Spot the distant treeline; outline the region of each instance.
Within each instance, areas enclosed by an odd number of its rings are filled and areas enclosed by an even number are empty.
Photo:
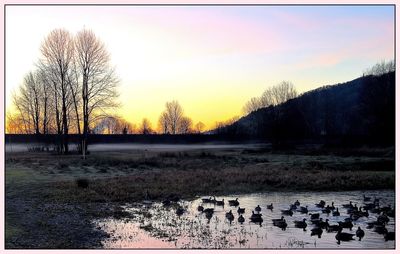
[[[159,144],[182,144],[215,142],[228,143],[233,143],[237,142],[244,143],[252,143],[263,142],[263,140],[253,139],[249,139],[246,137],[241,137],[239,136],[233,137],[225,135],[213,135],[191,134],[179,134],[175,135],[163,134],[88,134],[88,144],[115,143],[136,143]],[[58,144],[60,136],[56,134],[38,134],[40,135],[32,134],[5,134],[5,143],[29,143]],[[80,135],[76,134],[69,134],[69,141],[72,143],[76,143],[80,142]]]
[[[322,87],[303,94],[282,104],[258,109],[230,125],[214,130],[218,134],[223,134],[232,137],[237,136],[268,140],[277,145],[283,145],[298,140],[326,140],[331,143],[357,143],[391,145],[395,144],[395,71],[377,75],[367,75],[346,83]]]

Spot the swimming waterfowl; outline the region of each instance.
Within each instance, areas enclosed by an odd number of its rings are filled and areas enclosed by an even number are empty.
[[[234,216],[232,212],[232,210],[229,211],[231,212],[226,213],[226,217],[229,221],[230,223],[234,220]]]
[[[369,217],[369,214],[367,210],[363,211],[362,212],[362,207],[360,207],[358,213],[360,216],[365,217]]]
[[[216,203],[214,203],[218,206],[224,206],[225,203],[223,198],[221,201],[216,200]]]
[[[306,220],[305,218],[301,221],[294,221],[295,227],[299,228],[303,228],[305,231],[305,229],[307,226]]]
[[[208,197],[210,198],[202,198],[202,202],[205,203],[212,203],[212,199],[213,201],[212,197]]]
[[[283,215],[287,215],[292,216],[293,215],[293,211],[291,210],[281,210],[281,212]]]
[[[261,211],[261,207],[258,205],[255,209],[256,212],[260,212]]]
[[[339,228],[341,228],[339,225],[335,224],[336,225],[331,225],[328,223],[326,228],[327,232],[338,232]]]
[[[214,212],[214,208],[205,208],[207,209],[203,209],[203,213],[207,213],[205,214],[209,213],[213,214]]]
[[[326,202],[323,200],[321,200],[318,204],[314,204],[317,206],[315,207],[323,208],[325,206]]]
[[[323,222],[321,217],[321,220],[318,224],[319,227],[326,229],[329,224],[329,222],[328,224],[329,219],[327,219],[324,221]]]
[[[295,200],[297,201],[293,204],[295,205],[298,206],[300,206],[300,204],[299,200]]]
[[[382,212],[382,214],[378,216],[377,221],[382,223],[386,224],[388,223],[390,219],[388,217],[385,212]]]
[[[240,206],[237,210],[238,215],[239,214],[241,214],[245,213],[245,208],[240,208]]]
[[[308,213],[308,206],[304,207],[302,207],[304,206],[300,207],[299,211],[302,213]]]
[[[274,226],[281,228],[283,230],[285,230],[287,226],[286,220],[284,219],[281,221],[276,221],[278,222],[274,223]]]
[[[232,206],[238,206],[239,205],[238,198],[234,199],[236,200],[228,200],[229,205]]]
[[[317,235],[319,239],[320,237],[321,239],[322,232],[323,232],[322,228],[318,227],[314,227],[316,228],[311,229],[311,236]]]
[[[298,207],[294,204],[291,204],[289,208],[289,210],[296,210],[297,208]]]
[[[205,215],[205,216],[208,220],[209,223],[211,218],[212,218],[214,211],[214,209],[212,208],[207,208],[203,210],[203,212]]]
[[[340,216],[340,212],[339,212],[338,208],[335,209],[337,210],[332,212],[332,216]]]
[[[351,221],[345,221],[343,222],[338,222],[339,225],[343,228],[350,228],[348,229],[352,230],[353,224]]]
[[[322,218],[318,219],[320,220],[314,219],[316,220],[311,220],[312,223],[318,227],[325,228],[327,227],[329,219],[326,219],[324,222]]]
[[[184,208],[180,207],[179,206],[176,210],[176,214],[179,216],[180,216],[185,212]]]
[[[322,209],[322,213],[325,213],[329,215],[329,214],[331,211],[329,204],[326,208]]]
[[[262,215],[260,214],[255,214],[253,210],[252,212],[252,214],[250,218],[250,220],[253,222],[262,224],[261,223],[263,222]]]
[[[211,218],[212,218],[213,214],[213,212],[207,212],[206,211],[205,216],[208,220],[209,222]]]
[[[273,210],[273,203],[269,204],[271,205],[267,205],[267,209]]]
[[[243,222],[244,224],[245,218],[242,216],[244,215],[240,215],[238,219],[238,222],[242,224]]]
[[[335,237],[338,242],[339,245],[340,243],[340,241],[349,241],[354,240],[353,238],[354,234],[342,232],[342,228],[340,228]]]
[[[365,232],[360,228],[362,227],[358,227],[357,231],[356,232],[356,237],[360,238],[359,239],[360,242],[361,240],[365,235]]]
[[[352,201],[350,201],[349,204],[343,204],[342,206],[345,208],[352,208],[353,206]]]
[[[358,211],[358,208],[356,203],[354,206],[347,209],[347,213],[350,214],[356,211]]]
[[[278,223],[284,220],[284,216],[280,216],[282,217],[279,219],[272,219],[274,226],[276,222],[277,223]]]
[[[312,219],[310,220],[312,224],[316,225],[317,223],[318,225],[321,220],[322,222],[322,218],[318,218],[320,219]]]
[[[309,213],[310,217],[310,219],[319,219],[320,215],[319,213],[313,213],[315,214]]]

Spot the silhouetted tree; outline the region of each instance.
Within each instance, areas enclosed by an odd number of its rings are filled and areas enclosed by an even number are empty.
[[[5,118],[6,124],[6,132],[12,134],[29,134],[29,131],[27,130],[27,126],[22,117],[19,113],[11,113],[9,110],[6,114],[6,120]]]
[[[192,120],[188,117],[184,116],[180,119],[178,129],[180,134],[187,134],[192,132]]]
[[[168,119],[168,130],[169,128],[171,134],[177,134],[179,130],[179,124],[183,116],[183,110],[178,101],[173,100],[175,101],[167,102],[166,105],[166,109],[165,111],[166,115],[166,119]]]
[[[62,130],[63,135],[62,142],[62,152],[68,153],[68,129],[69,125],[68,120],[68,107],[70,103],[70,88],[68,84],[68,76],[71,75],[72,68],[74,57],[74,43],[73,38],[67,30],[63,29],[55,29],[47,36],[41,46],[42,62],[47,67],[47,71],[50,71],[57,84],[55,92],[60,94],[61,102]]]
[[[253,97],[245,104],[243,108],[243,112],[246,114],[250,114],[252,112],[256,111],[261,108],[262,108],[262,106],[259,98]]]
[[[115,100],[118,95],[116,90],[118,82],[113,69],[110,65],[110,57],[104,45],[95,35],[91,30],[84,29],[78,33],[75,40],[77,62],[77,66],[80,77],[82,92],[82,105],[83,127],[83,137],[82,142],[83,154],[85,154],[87,147],[87,137],[89,126],[92,122],[96,121],[98,117],[104,117],[105,111],[118,106]]]
[[[282,82],[276,85],[271,88],[271,95],[272,105],[278,105],[283,103],[289,100],[297,97],[297,92],[294,86],[291,82],[287,81],[282,81]]]
[[[135,131],[133,125],[121,117],[117,116],[109,116],[99,120],[93,129],[95,133],[102,134],[131,134]]]
[[[195,125],[195,129],[196,133],[202,133],[205,128],[205,124],[204,123],[200,121],[201,122],[199,122]]]
[[[374,75],[374,76],[378,76],[395,71],[395,64],[394,60],[391,60],[387,62],[384,60],[382,60],[382,61],[367,69],[363,72],[363,76]]]
[[[164,112],[162,112],[159,118],[158,122],[160,133],[164,134],[168,134],[169,132],[170,123],[168,114],[165,110]]]
[[[275,106],[283,103],[289,100],[297,97],[297,92],[294,86],[291,82],[287,81],[282,81],[282,82],[267,89],[263,93],[260,97],[253,97],[244,105],[243,110],[245,114],[249,114],[259,109],[271,106]]]
[[[143,134],[148,135],[146,134],[151,134],[153,132],[150,121],[146,118],[145,117],[142,121],[140,129],[140,133]]]

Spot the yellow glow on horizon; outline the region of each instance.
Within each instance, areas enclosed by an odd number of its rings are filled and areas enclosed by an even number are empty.
[[[64,27],[73,34],[85,27],[91,29],[105,44],[111,56],[112,63],[121,82],[119,88],[121,108],[112,112],[137,125],[146,117],[150,120],[153,128],[157,128],[158,118],[168,101],[177,100],[183,108],[185,115],[191,118],[194,124],[200,121],[206,124],[206,129],[214,128],[216,122],[242,115],[242,107],[250,98],[260,96],[264,90],[284,80],[292,81],[300,93],[325,85],[330,85],[355,79],[366,69],[382,59],[394,59],[394,19],[391,7],[381,8],[379,16],[374,8],[351,7],[351,13],[329,8],[244,7],[172,7],[168,7],[102,6],[6,6],[6,110],[12,112],[11,90],[17,90],[25,74],[35,69],[35,64],[40,54],[39,47],[45,36],[53,29]]]

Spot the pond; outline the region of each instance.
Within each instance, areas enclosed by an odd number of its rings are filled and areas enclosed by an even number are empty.
[[[173,204],[167,207],[159,203],[135,204],[127,204],[124,209],[133,215],[133,219],[104,219],[95,221],[96,226],[109,233],[112,236],[103,242],[104,248],[208,248],[242,248],[281,249],[302,248],[333,249],[339,248],[352,249],[393,249],[395,245],[394,241],[385,241],[384,236],[375,232],[373,228],[368,228],[368,222],[376,221],[379,215],[370,211],[368,217],[362,217],[351,223],[355,224],[352,229],[346,228],[342,231],[354,234],[359,226],[364,230],[365,236],[360,240],[354,236],[355,240],[338,242],[335,238],[336,232],[328,232],[325,228],[320,238],[316,235],[311,236],[311,229],[315,227],[310,221],[310,215],[295,210],[292,216],[284,215],[287,225],[285,230],[273,225],[272,219],[279,219],[282,215],[281,210],[289,209],[289,205],[299,200],[301,206],[308,206],[308,213],[319,213],[324,222],[327,218],[330,225],[336,225],[350,216],[342,205],[351,202],[363,207],[367,203],[372,203],[375,197],[379,199],[380,207],[390,206],[394,207],[395,197],[393,189],[382,191],[357,191],[335,192],[273,192],[226,196],[216,196],[217,200],[225,200],[225,206],[217,206],[213,204],[203,203],[201,197],[191,201],[179,201],[178,205],[185,208],[185,212],[180,216],[176,215],[177,204]],[[320,208],[315,206],[321,200],[326,201],[326,206],[334,201],[334,206],[339,208],[340,216],[322,213]],[[238,198],[239,206],[245,209],[243,225],[238,222],[237,207],[230,207],[227,201]],[[250,216],[257,205],[260,205],[263,221],[261,225],[250,222]],[[196,210],[200,204],[205,208],[214,208],[214,213],[209,221],[204,214]],[[294,221],[299,221],[306,217],[307,226],[305,230],[295,227]],[[392,233],[395,229],[395,219],[389,216],[389,221],[385,228]],[[230,223],[225,216],[231,209],[235,219]],[[363,195],[371,197],[371,201],[364,202]],[[273,210],[267,209],[267,205],[273,203]]]

